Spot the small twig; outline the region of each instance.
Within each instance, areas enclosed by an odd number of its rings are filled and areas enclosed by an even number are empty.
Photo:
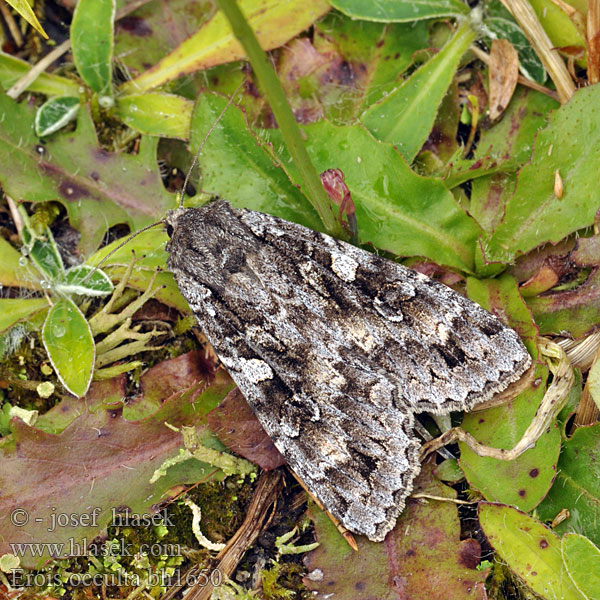
[[[6,95],[14,100],[34,81],[54,62],[70,49],[71,45],[70,40],[66,40],[41,59],[6,92]]]
[[[590,84],[594,84],[600,82],[600,0],[589,0],[588,4],[586,42],[587,40],[587,75]]]
[[[11,216],[19,237],[22,241],[24,235],[22,234],[24,226],[23,218],[19,212],[17,205],[13,198],[5,194],[8,206]]]
[[[457,504],[462,505],[468,505],[477,504],[480,500],[471,501],[461,500],[453,498],[450,498],[422,493],[417,493],[412,495],[411,493],[410,498],[415,499],[426,499]]]
[[[230,577],[245,553],[268,525],[273,515],[271,508],[276,502],[283,485],[281,470],[262,472],[260,477],[245,519],[241,526],[217,556],[217,564],[214,570],[219,570],[219,579],[224,581]],[[213,579],[210,575],[202,580],[203,585],[192,586],[185,595],[185,600],[209,600],[213,591]],[[160,600],[170,600],[184,585],[174,585]],[[183,576],[183,581],[190,578]]]
[[[481,443],[470,434],[459,427],[454,428],[446,432],[437,438],[423,445],[420,452],[420,460],[422,460],[429,454],[442,446],[460,441],[464,443],[479,456],[509,461],[514,460],[527,450],[535,446],[537,441],[547,428],[564,404],[568,393],[574,381],[574,375],[572,367],[566,355],[560,346],[546,341],[542,339],[539,344],[546,349],[552,351],[559,356],[559,362],[553,373],[554,377],[543,398],[533,419],[519,442],[511,449],[505,449],[489,447]]]
[[[5,2],[0,2],[0,12],[2,15],[17,47],[20,48],[23,46],[23,39],[21,33],[17,24],[14,19],[13,15]]]

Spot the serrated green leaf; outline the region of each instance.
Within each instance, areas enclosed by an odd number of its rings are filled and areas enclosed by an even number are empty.
[[[331,0],[331,4],[343,13],[355,19],[389,22],[411,22],[426,19],[463,16],[469,13],[468,5],[458,0],[419,0],[415,1],[403,0]]]
[[[427,139],[435,121],[439,107],[452,81],[461,58],[471,44],[476,38],[476,34],[465,21],[445,46],[426,63],[418,69],[395,90],[378,103],[368,108],[361,117],[361,121],[377,139],[393,143],[410,164]]]
[[[87,391],[92,379],[95,357],[95,343],[88,322],[77,306],[69,299],[61,299],[53,305],[49,311],[42,329],[42,340],[53,367],[60,381],[68,391],[78,397],[82,397]]]
[[[66,96],[68,97],[60,97],[52,98],[43,104],[37,111],[35,119],[35,130],[37,135],[41,137],[48,135],[57,131],[76,118],[80,103],[79,97]]]
[[[576,91],[570,101],[550,114],[549,125],[537,135],[532,160],[520,170],[514,194],[506,204],[505,215],[489,240],[482,244],[487,261],[511,262],[516,256],[548,242],[555,243],[577,230],[594,224],[598,207],[598,198],[596,181],[597,167],[600,161],[600,112],[596,110],[600,99],[600,86],[590,86]],[[554,192],[554,183],[557,170],[562,178],[564,191],[559,199]]]
[[[114,36],[113,27],[116,7],[114,0],[79,0],[75,8],[70,33],[74,60],[81,77],[92,90],[100,95],[112,96],[112,63]]]
[[[119,97],[116,101],[116,107],[118,115],[127,125],[145,134],[177,138],[185,140],[189,137],[190,126],[193,109],[193,102],[181,96],[159,92],[150,92],[150,93],[131,95]]]
[[[540,93],[519,85],[501,120],[488,129],[483,129],[474,156],[475,162],[489,161],[498,168],[499,172],[476,178],[472,182],[472,192],[469,212],[487,233],[491,233],[501,221],[504,214],[506,202],[510,200],[515,188],[517,170],[529,160],[532,154],[535,136],[547,124],[550,111],[560,107],[558,102]],[[467,178],[472,169],[473,164],[466,166],[465,173]]]
[[[574,533],[563,536],[561,543],[562,556],[568,573],[573,583],[577,588],[585,597],[593,600],[600,598],[600,550],[587,537]]]
[[[175,204],[174,194],[168,193],[162,182],[156,159],[157,138],[142,137],[137,155],[111,153],[99,147],[92,119],[86,106],[79,111],[76,135],[60,131],[48,138],[45,144],[41,146],[33,130],[34,109],[25,102],[18,104],[0,92],[0,115],[4,115],[0,132],[0,182],[5,192],[15,198],[25,198],[30,202],[59,201],[66,207],[71,225],[81,233],[78,250],[84,255],[94,252],[108,229],[116,224],[126,224],[134,231],[158,219]]]
[[[479,521],[488,540],[500,556],[517,575],[536,593],[546,600],[554,600],[558,598],[565,600],[586,600],[573,584],[565,571],[562,560],[560,539],[548,528],[532,517],[514,508],[498,504],[481,503],[479,507]]]
[[[257,138],[249,129],[242,112],[232,105],[226,111],[219,123],[207,140],[199,160],[202,176],[201,185],[204,190],[224,197],[234,205],[272,214],[318,230],[322,227],[319,218],[304,196],[289,180],[285,172],[274,163],[273,157],[263,150]],[[226,105],[226,99],[212,94],[205,94],[198,98],[194,112],[190,145],[193,149],[198,146],[217,117]]]
[[[571,437],[564,442],[557,468],[556,480],[546,497],[537,509],[540,519],[553,520],[562,509],[567,509],[570,515],[554,528],[559,533],[574,531],[584,534],[596,544],[600,544],[600,530],[598,526],[600,519],[600,479],[598,469],[600,462],[600,424],[597,423],[591,426],[577,428]]]
[[[75,294],[96,297],[104,296],[110,294],[114,289],[112,282],[108,276],[101,270],[94,270],[94,267],[87,265],[77,265],[67,270],[63,279],[54,285],[54,289],[58,292],[66,295]]]

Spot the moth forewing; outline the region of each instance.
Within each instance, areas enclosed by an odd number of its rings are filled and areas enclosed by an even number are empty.
[[[505,389],[527,369],[531,360],[518,335],[481,307],[420,273],[305,227],[254,211],[234,208],[222,199],[201,207],[171,211],[166,218],[170,235],[168,265],[209,341],[281,453],[318,499],[349,530],[379,542],[394,525],[420,469],[418,440],[413,431],[414,415],[425,410],[440,414],[467,409]]]

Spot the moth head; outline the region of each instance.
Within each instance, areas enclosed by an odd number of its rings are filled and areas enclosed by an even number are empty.
[[[164,220],[165,227],[167,235],[172,238],[174,232],[177,227],[177,222],[179,217],[184,209],[178,208],[180,209],[171,210],[167,211]]]

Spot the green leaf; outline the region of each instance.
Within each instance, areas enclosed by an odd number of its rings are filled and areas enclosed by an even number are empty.
[[[163,270],[168,258],[168,253],[163,249],[168,239],[166,233],[157,228],[143,232],[134,238],[127,244],[114,253],[103,267],[114,281],[122,279],[134,255],[136,260],[132,273],[127,282],[127,286],[143,292],[148,289],[151,279],[156,275],[155,285],[159,288],[154,297],[167,305],[175,308],[184,314],[190,311],[189,306],[181,294],[172,274]],[[110,252],[123,242],[119,239],[111,244],[102,248],[88,259],[88,264],[95,266]]]
[[[391,145],[378,142],[361,126],[339,126],[323,121],[305,127],[307,151],[319,173],[334,167],[342,170],[354,200],[361,241],[402,256],[425,256],[437,262],[469,272],[473,269],[473,250],[480,231],[474,222],[460,207],[439,179],[421,177],[414,173]],[[200,159],[203,189],[226,198],[235,205],[272,214],[321,231],[321,225],[314,211],[281,169],[274,165],[272,156],[257,146],[257,138],[247,130],[242,113],[236,107],[230,107],[208,140]],[[193,121],[192,146],[199,142],[226,104],[223,98],[209,94],[199,99]],[[296,175],[277,130],[264,130],[261,135],[280,155],[280,159],[295,181]]]
[[[598,407],[600,408],[600,361],[596,360],[592,365],[588,373],[586,385],[588,386],[588,390],[590,395]]]
[[[529,305],[542,335],[554,334],[559,335],[564,331],[568,331],[573,338],[579,338],[595,330],[600,320],[600,272],[595,268],[583,283],[574,289],[550,292],[527,299]]]
[[[597,166],[600,161],[600,113],[596,110],[600,97],[600,86],[590,86],[576,91],[569,102],[551,114],[548,126],[536,136],[534,153],[531,161],[520,170],[514,194],[507,203],[504,217],[488,241],[482,244],[487,261],[511,262],[516,256],[547,242],[556,243],[574,231],[594,224],[598,203],[596,180]],[[557,198],[554,193],[555,174],[558,170],[563,182],[564,192],[561,198]]]
[[[115,12],[115,0],[79,0],[75,8],[70,33],[74,60],[80,76],[93,91],[102,96],[112,96],[112,63],[114,34],[113,27]]]
[[[30,4],[27,0],[5,0],[11,6],[37,31],[47,40],[48,36],[42,27]]]
[[[586,50],[586,42],[584,38],[578,30],[574,22],[565,10],[551,0],[529,0],[544,30],[548,35],[554,47],[577,47],[584,51]],[[585,18],[583,14],[580,14],[581,26],[585,28]],[[576,7],[573,1],[570,6]]]
[[[546,600],[554,600],[558,598],[565,600],[585,600],[573,584],[563,568],[560,539],[551,530],[535,519],[514,508],[497,504],[481,503],[479,507],[479,521],[488,540],[500,556],[508,565],[526,584],[532,590]]]
[[[434,472],[435,476],[442,481],[446,481],[454,483],[464,480],[464,474],[456,459],[446,459],[436,466]]]
[[[323,115],[337,124],[352,124],[364,109],[388,94],[402,81],[402,75],[414,60],[415,53],[429,45],[427,23],[389,24],[353,20],[336,12],[332,12],[315,24],[312,45],[308,38],[296,38],[283,49],[278,59],[277,71],[287,97],[296,115]]]
[[[468,272],[472,272],[475,238],[480,230],[471,218],[465,213],[439,179],[422,177],[413,172],[393,146],[376,140],[362,126],[335,126],[325,121],[303,127],[307,138],[305,143],[310,156],[319,173],[331,168],[341,169],[354,201],[360,241],[400,256],[419,256],[426,257],[437,263]],[[282,152],[281,158],[294,179],[296,171]],[[276,130],[268,133],[275,149],[280,150]]]
[[[45,94],[49,96],[74,96],[79,94],[80,85],[75,81],[56,75],[43,72],[27,86],[26,90]],[[0,84],[4,89],[8,89],[30,71],[32,67],[29,63],[13,56],[0,52]]]
[[[355,19],[389,22],[411,22],[426,19],[465,16],[469,11],[467,4],[457,0],[419,0],[415,1],[403,0],[331,0],[331,4],[343,13]]]
[[[44,298],[0,298],[0,333],[4,333],[12,326],[20,321],[27,321],[35,314],[43,310],[48,308],[48,301]]]
[[[600,519],[600,480],[598,469],[600,462],[600,423],[591,426],[577,428],[571,437],[564,442],[557,468],[556,479],[547,496],[537,509],[540,519],[551,520],[565,507],[569,512],[569,517],[563,521],[555,528],[558,533],[573,531],[584,534],[596,544],[600,544],[600,530],[598,526]]]
[[[39,235],[26,224],[23,228],[22,236],[28,250],[29,256],[43,275],[47,277],[49,281],[41,286],[47,288],[64,273],[64,268],[63,261],[50,229],[46,227],[43,236]]]
[[[384,99],[368,108],[360,118],[363,123],[378,140],[392,142],[408,162],[412,161],[426,141],[433,126],[440,105],[452,81],[461,58],[476,37],[468,22],[464,22],[444,48],[418,69],[396,90],[388,95]]]
[[[478,223],[490,234],[499,224],[504,216],[505,206],[514,192],[517,169],[524,165],[531,157],[535,137],[540,130],[547,125],[550,111],[559,107],[559,103],[545,95],[519,85],[501,120],[488,129],[483,129],[474,156],[475,161],[488,160],[501,171],[496,173],[477,178],[472,181],[472,192],[469,212]],[[467,168],[467,176],[473,169]]]
[[[284,171],[274,164],[273,157],[263,150],[257,137],[249,131],[243,113],[232,105],[208,138],[199,159],[202,175],[201,186],[203,190],[223,196],[234,205],[272,214],[304,225],[313,229],[321,230],[322,225],[316,213],[303,195],[289,180]],[[190,146],[197,147],[226,105],[226,99],[212,94],[205,94],[199,97],[194,112]]]
[[[563,560],[572,581],[580,592],[590,599],[595,599],[600,598],[600,550],[587,537],[577,534],[566,534],[562,539],[561,547]]]
[[[111,293],[114,289],[112,282],[108,276],[101,270],[94,270],[94,267],[87,265],[76,265],[67,270],[63,279],[54,285],[54,289],[59,293],[67,295],[74,294],[89,296],[94,297],[105,296]]]
[[[0,236],[0,285],[10,287],[26,287],[36,289],[40,289],[39,279],[35,277],[31,271],[25,271],[28,262],[25,256],[14,248],[7,240]]]
[[[66,207],[70,224],[81,233],[78,249],[84,255],[94,252],[108,229],[117,224],[126,224],[134,231],[162,217],[175,203],[175,196],[164,189],[156,159],[157,138],[142,137],[138,154],[111,153],[99,147],[93,123],[88,110],[83,107],[79,112],[76,134],[61,131],[48,138],[43,146],[33,132],[34,109],[25,102],[18,104],[0,92],[0,113],[5,116],[0,132],[0,181],[5,192],[15,198],[25,198],[30,202],[59,201]]]
[[[38,109],[35,119],[35,128],[36,134],[40,137],[46,136],[62,128],[76,118],[80,103],[79,98],[71,96],[52,98],[46,102]]]
[[[186,140],[189,136],[190,127],[193,108],[193,102],[175,94],[169,94],[162,92],[153,92],[151,93],[129,95],[117,98],[116,105],[118,116],[129,126],[136,130],[148,135],[155,135],[163,137],[171,137]]]
[[[123,85],[121,90],[127,93],[141,92],[156,87],[174,79],[216,65],[245,58],[242,48],[233,35],[227,21],[222,13],[218,12],[197,31],[166,57],[134,80]],[[255,31],[264,50],[271,50],[284,44],[304,30],[330,9],[329,3],[324,0],[242,0],[239,4],[251,27]]]
[[[53,305],[49,311],[42,329],[42,340],[51,362],[60,381],[68,391],[76,396],[81,397],[87,392],[92,378],[95,358],[95,346],[93,337],[87,321],[77,306],[70,299],[61,299]]]
[[[540,503],[550,488],[555,476],[560,447],[560,434],[557,427],[552,427],[539,438],[535,446],[513,461],[504,461],[488,457],[479,457],[463,443],[459,444],[461,452],[460,464],[470,484],[482,492],[486,499],[514,505],[524,510],[531,510]],[[537,368],[535,381],[516,398],[507,404],[482,411],[473,412],[465,416],[462,427],[483,444],[497,448],[511,449],[519,441],[534,417],[538,406],[544,394],[548,370],[546,366],[540,364]],[[503,319],[520,334],[534,358],[537,354],[535,339],[537,331],[527,307],[519,294],[515,280],[507,275],[500,278],[480,281],[470,277],[467,282],[468,297]]]

